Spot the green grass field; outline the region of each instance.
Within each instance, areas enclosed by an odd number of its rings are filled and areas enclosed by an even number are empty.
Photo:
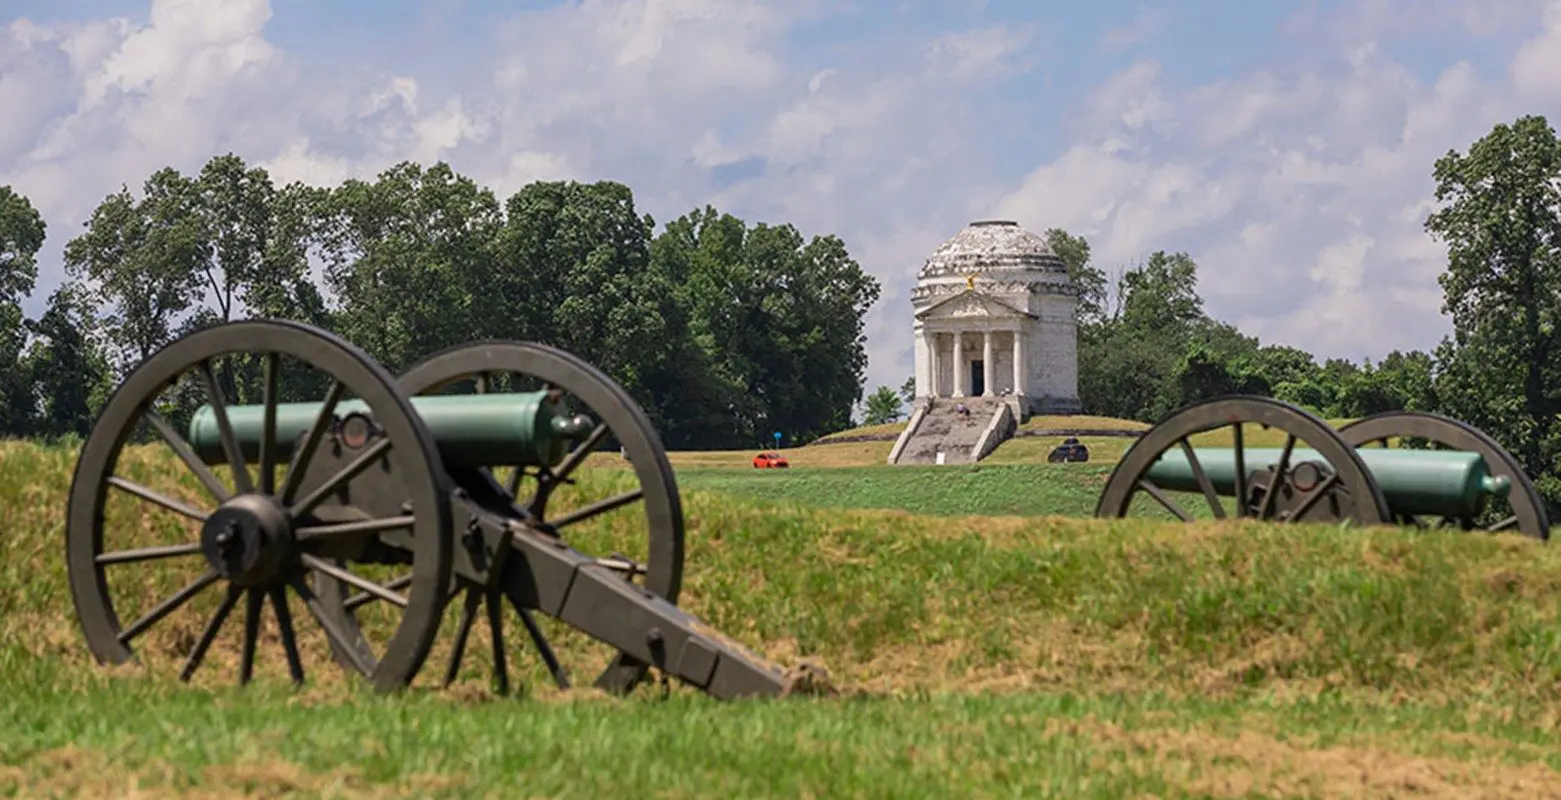
[[[236,689],[237,625],[216,645],[218,665],[187,687],[172,678],[213,600],[143,644],[144,666],[108,670],[92,663],[76,627],[63,566],[63,514],[74,451],[0,441],[0,793],[17,796],[592,797],[608,792],[655,796],[914,797],[984,796],[1129,797],[1561,797],[1561,641],[1557,618],[1561,555],[1526,538],[1396,530],[1087,520],[1110,464],[1005,463],[939,469],[889,468],[855,443],[796,449],[791,472],[741,469],[747,454],[676,454],[689,534],[683,606],[783,666],[806,660],[826,667],[838,695],[721,703],[674,686],[666,696],[653,686],[625,699],[549,689],[525,648],[511,644],[526,681],[519,697],[494,697],[479,663],[449,689],[432,688],[443,663],[436,654],[411,692],[381,697],[321,666],[323,637],[300,634],[311,681],[297,692],[288,685],[274,629],[263,632],[257,684]],[[109,517],[153,542],[188,533],[167,514],[111,509]],[[150,603],[188,579],[170,569],[133,571],[124,586]],[[611,492],[628,478],[621,465],[602,457],[580,479],[591,493]],[[132,456],[131,476],[172,475],[176,461],[153,447]],[[580,534],[594,545],[632,547],[633,523],[620,520]],[[480,625],[469,648],[488,648]],[[559,649],[587,644],[562,635]]]

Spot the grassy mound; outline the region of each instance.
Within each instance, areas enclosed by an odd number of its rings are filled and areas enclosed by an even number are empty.
[[[147,665],[114,670],[93,665],[76,628],[63,565],[63,515],[74,452],[0,442],[0,682],[10,691],[0,711],[0,790],[115,797],[131,784],[162,793],[471,796],[474,791],[576,796],[628,790],[672,795],[905,796],[1033,793],[1083,797],[1291,794],[1550,796],[1561,792],[1561,750],[1547,736],[1561,717],[1561,645],[1554,594],[1561,579],[1561,553],[1526,539],[1380,529],[1112,522],[1050,516],[1039,501],[1014,516],[951,515],[948,503],[1021,472],[985,467],[940,497],[925,487],[928,514],[810,506],[753,476],[770,500],[748,499],[732,485],[687,480],[688,560],[682,606],[782,664],[812,658],[824,664],[845,697],[720,704],[675,687],[668,701],[648,689],[627,700],[550,693],[524,644],[516,644],[528,699],[492,699],[480,662],[449,690],[429,689],[444,664],[435,656],[410,694],[378,698],[323,667],[323,641],[303,636],[311,683],[299,693],[288,688],[274,628],[263,632],[258,685],[236,691],[237,634],[216,644],[226,660],[187,688],[170,678],[205,618],[193,609],[143,645]],[[170,568],[130,568],[122,588],[143,603],[161,599],[188,579]],[[158,542],[183,531],[162,512],[112,518]],[[136,449],[122,473],[138,478],[171,471],[177,462],[157,449]],[[632,523],[586,532],[593,549],[634,546]],[[872,481],[916,472],[884,469],[837,485],[837,492],[873,492]],[[581,477],[597,492],[623,485],[624,470],[596,469]],[[481,625],[468,648],[487,651]],[[583,643],[560,636],[561,651]]]

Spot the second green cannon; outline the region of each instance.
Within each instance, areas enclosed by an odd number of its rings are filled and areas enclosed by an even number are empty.
[[[1140,508],[1192,521],[1201,518],[1250,517],[1281,522],[1353,522],[1366,525],[1404,523],[1497,531],[1510,530],[1547,540],[1550,526],[1543,501],[1517,459],[1490,436],[1458,420],[1426,412],[1391,411],[1359,419],[1336,429],[1311,413],[1273,398],[1237,395],[1212,399],[1181,408],[1141,435],[1119,461],[1097,503],[1097,517],[1127,517]]]

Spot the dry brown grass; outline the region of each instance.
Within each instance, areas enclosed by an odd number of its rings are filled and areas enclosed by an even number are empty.
[[[1347,744],[1321,744],[1313,737],[1290,737],[1248,728],[1233,733],[1206,726],[1189,728],[1151,727],[1128,729],[1114,723],[1089,718],[1047,721],[1048,734],[1087,742],[1094,762],[1102,768],[1139,770],[1153,774],[1168,764],[1184,764],[1176,782],[1188,791],[1207,797],[1302,796],[1365,798],[1415,797],[1432,798],[1561,798],[1561,773],[1543,763],[1511,763],[1504,743],[1493,742],[1462,759],[1405,752],[1412,748],[1388,738],[1375,742],[1363,736]]]
[[[0,791],[19,797],[145,798],[254,798],[321,797],[365,800],[426,796],[456,792],[467,780],[459,774],[418,775],[391,784],[365,779],[354,765],[344,763],[327,772],[314,772],[283,759],[262,757],[206,767],[192,777],[185,768],[159,761],[127,764],[107,753],[71,745],[34,754],[28,761],[26,769],[0,767]]]

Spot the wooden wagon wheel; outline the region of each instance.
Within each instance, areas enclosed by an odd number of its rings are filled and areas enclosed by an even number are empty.
[[[1477,528],[1490,532],[1509,530],[1515,528],[1525,535],[1548,541],[1550,525],[1545,505],[1533,483],[1513,455],[1483,431],[1453,418],[1428,412],[1390,411],[1362,418],[1339,428],[1340,435],[1350,446],[1359,447],[1376,444],[1387,448],[1390,439],[1421,438],[1454,450],[1476,453],[1483,457],[1490,474],[1510,480],[1511,488],[1505,501],[1510,507],[1511,514],[1500,514],[1497,521],[1481,527],[1472,519],[1444,519],[1442,524],[1456,524],[1466,530]],[[1412,523],[1424,527],[1424,522],[1410,517]]]
[[[227,593],[196,640],[173,647],[188,654],[180,678],[187,680],[197,670],[239,599],[247,600],[238,680],[246,684],[252,676],[262,612],[268,599],[276,615],[280,639],[293,681],[302,682],[305,672],[286,592],[298,594],[334,649],[381,691],[405,686],[415,676],[435,639],[450,580],[450,485],[429,434],[393,377],[362,351],[325,331],[289,321],[243,321],[205,328],[169,344],[133,371],[109,400],[83,448],[71,486],[66,531],[68,572],[76,613],[91,652],[100,663],[120,664],[136,657],[132,643],[213,586],[221,584]],[[333,552],[345,528],[355,534],[374,532],[396,541],[412,571],[388,640],[376,645],[364,631],[339,624],[317,592],[321,582],[352,580],[351,558]],[[345,525],[316,516],[322,500],[373,462],[393,464],[410,509],[393,518],[362,518]],[[171,448],[210,497],[190,502],[116,474],[123,450],[144,420]],[[332,434],[333,410],[345,395],[355,397],[370,409],[385,435],[379,447],[316,485],[307,487],[301,480]],[[275,444],[284,359],[329,378],[320,411],[287,465],[280,464]],[[215,365],[230,357],[260,361],[264,427],[255,452],[241,445],[226,410],[235,403],[217,376],[231,374]],[[140,568],[147,583],[184,563],[192,566],[193,579],[124,626],[120,620],[121,603],[111,596],[109,570]],[[170,388],[200,386],[221,444],[218,456],[204,456],[159,411],[158,402]],[[113,489],[198,523],[183,530],[171,524],[153,525],[147,516],[107,524],[104,510]],[[145,537],[145,529],[176,541],[131,547],[105,548],[105,534]],[[147,588],[132,586],[117,599],[128,605]],[[232,471],[226,482],[210,469],[219,461]],[[180,378],[194,374],[194,384],[180,384]],[[252,476],[248,462],[260,464]]]
[[[400,379],[403,390],[414,396],[453,391],[497,392],[509,390],[549,391],[551,400],[565,404],[572,414],[585,416],[590,433],[554,467],[517,469],[502,483],[489,474],[479,481],[461,480],[462,484],[501,486],[509,501],[531,516],[533,525],[552,532],[578,549],[579,544],[569,536],[578,524],[615,512],[645,540],[631,556],[615,553],[598,555],[598,562],[620,570],[627,580],[674,604],[681,589],[684,554],[684,526],[679,494],[671,466],[653,425],[630,395],[598,368],[564,350],[528,342],[490,341],[460,345],[433,355],[409,369]],[[566,689],[571,683],[529,606],[530,602],[514,580],[500,580],[500,589],[486,588],[457,579],[456,591],[465,593],[465,604],[444,678],[447,684],[457,676],[478,607],[484,605],[493,646],[492,668],[502,693],[508,686],[500,591],[505,593],[556,684]],[[635,487],[606,497],[588,498],[573,476],[591,452],[610,440],[618,442],[635,481]],[[619,651],[614,654],[593,684],[612,693],[627,693],[646,676],[649,667]]]

